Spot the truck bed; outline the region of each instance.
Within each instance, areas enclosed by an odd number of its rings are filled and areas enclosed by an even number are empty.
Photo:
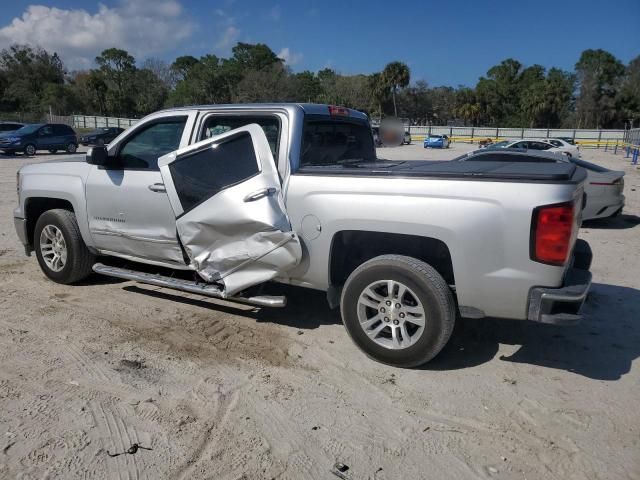
[[[420,178],[438,178],[462,180],[466,179],[500,181],[558,183],[579,183],[583,181],[586,173],[571,163],[561,162],[555,163],[486,161],[478,162],[444,161],[440,162],[432,161],[397,161],[379,160],[374,162],[334,165],[303,166],[295,173],[300,175],[361,176]]]

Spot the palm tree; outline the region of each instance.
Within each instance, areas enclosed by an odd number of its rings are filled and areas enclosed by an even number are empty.
[[[394,107],[394,115],[397,117],[396,93],[398,88],[404,88],[410,83],[410,71],[408,66],[401,62],[396,61],[387,64],[382,73],[383,81],[391,87]]]
[[[375,102],[375,106],[378,110],[378,113],[381,119],[383,114],[382,108],[382,104],[385,99],[388,96],[389,86],[386,82],[381,73],[375,73],[369,76],[369,86],[373,99]]]

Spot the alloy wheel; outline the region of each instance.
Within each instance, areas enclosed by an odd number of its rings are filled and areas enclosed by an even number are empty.
[[[399,281],[391,280],[381,280],[369,284],[362,292],[358,300],[357,313],[361,328],[376,343],[382,347],[395,350],[407,348],[414,344],[424,333],[426,319],[424,307],[416,294],[408,287]]]

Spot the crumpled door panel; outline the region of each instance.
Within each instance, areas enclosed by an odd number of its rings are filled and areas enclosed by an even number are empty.
[[[262,283],[297,265],[302,255],[299,239],[291,230],[287,217],[278,213],[284,210],[279,208],[280,194],[263,198],[254,202],[246,203],[241,199],[234,200],[234,196],[244,197],[247,190],[247,185],[239,185],[222,192],[214,202],[207,202],[206,208],[197,208],[181,217],[177,223],[179,236],[194,268],[207,281],[224,283],[225,293],[230,296],[251,285]],[[249,180],[254,185],[259,182]]]
[[[247,288],[267,281],[296,266],[302,257],[302,249],[298,236],[292,231],[283,200],[280,183],[275,164],[265,135],[259,125],[248,125],[178,151],[161,158],[159,163],[172,206],[177,217],[176,223],[178,234],[193,267],[204,280],[223,284],[225,296],[232,296]],[[197,187],[198,195],[206,195],[207,182],[219,189],[220,176],[216,175],[215,168],[228,168],[230,164],[216,163],[221,160],[225,162],[225,141],[232,142],[245,132],[251,135],[253,151],[234,147],[226,152],[232,151],[235,156],[227,161],[252,161],[250,157],[255,153],[255,160],[259,165],[259,172],[254,174],[247,168],[243,168],[250,177],[216,191],[213,195],[201,201],[192,194]],[[184,173],[203,168],[213,168],[192,179],[186,178]],[[180,174],[171,164],[177,161],[182,161]],[[242,159],[238,159],[239,152],[244,152]]]

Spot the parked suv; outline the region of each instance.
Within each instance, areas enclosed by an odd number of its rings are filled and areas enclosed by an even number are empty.
[[[78,146],[78,140],[75,132],[70,126],[63,124],[29,124],[15,131],[0,137],[0,149],[5,153],[11,154],[20,151],[30,156],[35,155],[37,150],[47,150],[52,153],[54,153],[59,150],[64,150],[69,153],[75,153]]]
[[[23,127],[24,125],[23,123],[15,122],[0,122],[0,133],[5,133],[14,131],[19,129]]]

